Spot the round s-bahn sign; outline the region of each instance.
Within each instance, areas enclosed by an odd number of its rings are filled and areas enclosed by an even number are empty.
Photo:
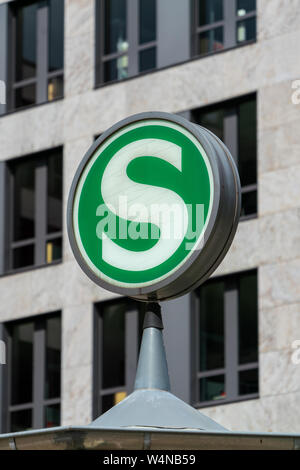
[[[75,256],[82,269],[95,283],[108,290],[145,301],[166,300],[185,294],[204,282],[220,263],[229,248],[237,227],[240,211],[241,198],[239,177],[234,161],[225,145],[211,132],[178,116],[165,113],[150,112],[132,116],[116,124],[98,138],[85,155],[75,175],[70,192],[67,211],[69,239]]]

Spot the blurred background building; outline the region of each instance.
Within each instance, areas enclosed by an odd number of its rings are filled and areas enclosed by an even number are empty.
[[[121,400],[132,390],[142,325],[141,307],[134,302],[101,290],[83,274],[72,255],[67,236],[65,218],[67,197],[74,173],[84,154],[96,137],[113,124],[131,114],[154,110],[179,114],[210,129],[220,137],[230,149],[238,165],[242,187],[242,214],[237,234],[230,251],[211,280],[190,295],[163,305],[166,347],[173,393],[231,430],[300,432],[300,365],[293,362],[293,342],[300,339],[300,107],[292,102],[292,82],[300,77],[300,4],[298,0],[78,0],[0,1],[0,78],[6,85],[6,103],[0,104],[0,338],[6,342],[7,365],[0,365],[0,432],[14,431],[63,424],[86,424]]]

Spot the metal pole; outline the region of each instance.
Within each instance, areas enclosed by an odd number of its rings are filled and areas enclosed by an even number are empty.
[[[134,390],[145,389],[154,389],[170,391],[170,384],[167,363],[166,355],[163,338],[163,325],[160,305],[156,302],[150,302],[146,304],[146,308],[143,329],[143,334],[139,357],[135,382]]]

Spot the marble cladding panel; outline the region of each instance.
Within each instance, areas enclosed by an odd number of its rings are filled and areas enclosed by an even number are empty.
[[[263,397],[259,399],[239,402],[233,404],[221,405],[214,407],[201,409],[200,411],[221,424],[228,429],[232,431],[268,432],[289,433],[300,433],[300,411],[299,407],[300,393],[296,393],[289,393],[273,396]]]
[[[65,2],[65,46],[64,50],[65,56],[65,97],[73,96],[87,91],[93,89],[94,85],[94,68],[95,59],[94,36],[94,26],[95,22],[94,15],[95,9],[93,0],[69,0]]]
[[[0,313],[0,321],[6,321],[59,310],[69,307],[90,304],[103,300],[107,300],[116,297],[116,295],[106,291],[94,284],[83,272],[73,257],[74,260],[52,266],[47,266],[22,273],[2,277],[0,284],[0,296],[1,300]]]
[[[93,305],[89,302],[88,304],[64,308],[63,313],[62,344],[63,344],[62,367],[64,368],[88,365],[92,364],[93,354],[92,348],[93,348],[92,334],[93,328]]]
[[[62,400],[61,425],[86,425],[90,423],[92,419],[92,370],[91,363],[87,365],[83,365],[62,369]]]
[[[275,395],[300,392],[300,364],[294,363],[293,356],[294,350],[291,343],[287,349],[272,351],[260,354],[259,359],[259,372],[260,378],[259,389],[261,397]],[[294,332],[290,339],[292,344],[293,338],[300,340],[300,331]]]
[[[258,134],[258,170],[259,180],[261,174],[283,168],[298,166],[300,162],[300,134],[299,130],[300,126],[300,105],[297,105],[299,114],[296,119],[290,122],[280,124],[268,129],[259,129]]]
[[[95,15],[95,0],[65,0],[65,37],[72,37],[77,36],[92,35],[94,31]]]
[[[235,271],[243,270],[273,263],[294,260],[295,257],[300,257],[300,212],[298,208],[292,209],[246,221],[240,221],[237,232],[229,251],[215,273],[215,275],[220,275],[229,273]]]
[[[257,0],[257,14],[258,18],[257,23],[257,32],[258,40],[261,41],[267,40],[275,36],[280,36],[299,29],[300,13],[299,4],[298,0],[289,0],[288,2],[285,0]]]
[[[300,303],[294,303],[296,304],[291,304],[260,311],[259,314],[259,349],[260,353],[272,352],[276,351],[285,350],[289,351],[291,355],[296,351],[292,344],[296,341],[300,339]]]
[[[286,262],[261,266],[259,270],[259,296],[260,308],[262,311],[267,309],[292,304],[300,303],[300,258]]]
[[[299,123],[300,109],[300,105],[293,104],[292,97],[295,90],[292,87],[293,81],[300,78],[300,62],[298,58],[297,67],[294,74],[290,74],[290,79],[285,80],[275,83],[271,81],[264,87],[258,91],[258,124],[259,132],[280,128],[282,125],[287,127],[294,125],[295,121]]]
[[[285,211],[290,208],[300,208],[300,186],[299,182],[300,178],[300,165],[264,173],[260,177],[258,183],[259,205],[259,211],[261,215],[275,213],[281,211]],[[285,225],[286,229],[289,229],[284,220],[282,221]]]

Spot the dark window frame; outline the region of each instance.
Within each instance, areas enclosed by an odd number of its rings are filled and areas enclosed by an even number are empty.
[[[141,320],[140,316],[142,306],[132,300],[123,297],[121,298],[102,302],[94,304],[94,317],[93,340],[93,420],[103,413],[102,408],[102,396],[125,391],[127,396],[133,391],[140,344],[139,335],[139,327]],[[102,389],[102,342],[103,320],[102,315],[106,306],[120,304],[124,304],[125,301],[128,305],[125,315],[125,356],[124,360],[125,368],[125,382],[124,386],[113,387]]]
[[[245,45],[250,44],[256,41],[257,33],[255,35],[256,38],[239,42],[237,39],[237,26],[239,22],[251,18],[257,18],[257,9],[254,10],[242,16],[237,16],[237,0],[223,0],[223,20],[211,23],[201,26],[198,25],[199,12],[198,9],[198,0],[192,0],[192,6],[191,10],[192,20],[192,35],[191,46],[192,56],[200,58],[226,50]],[[217,51],[209,51],[202,54],[198,53],[198,47],[197,45],[199,34],[216,29],[216,28],[221,27],[223,28],[223,37],[224,41],[223,48]]]
[[[9,5],[8,20],[8,49],[12,51],[8,63],[8,75],[7,100],[7,113],[27,109],[40,104],[48,103],[64,98],[64,92],[59,96],[50,100],[48,98],[48,81],[57,78],[62,78],[64,87],[64,68],[53,71],[48,71],[48,23],[49,9],[47,3],[40,0],[26,0],[13,2]],[[16,38],[17,11],[20,6],[24,7],[32,3],[42,3],[37,9],[36,53],[36,73],[34,77],[20,80],[16,80],[16,47],[17,43]],[[16,92],[17,90],[34,84],[36,88],[35,93],[36,98],[35,103],[29,105],[16,107]],[[64,35],[62,47],[63,51],[63,62],[64,60]]]
[[[156,39],[152,41],[141,44],[139,42],[139,0],[126,0],[127,10],[126,20],[128,49],[127,51],[120,52],[116,52],[109,54],[105,54],[104,48],[105,22],[105,0],[96,0],[95,7],[95,36],[96,42],[95,55],[95,83],[96,87],[109,84],[121,82],[130,78],[146,73],[152,72],[157,69],[157,66],[148,70],[140,72],[139,69],[139,53],[152,48],[156,48],[156,57],[158,41],[156,32]],[[128,75],[122,79],[119,79],[104,81],[104,63],[114,59],[128,56]]]
[[[249,185],[242,185],[241,190],[242,196],[255,191],[256,197],[256,211],[250,214],[241,216],[240,220],[243,221],[250,220],[258,217],[258,177],[257,154],[257,93],[251,93],[251,94],[232,99],[193,109],[179,113],[178,114],[193,122],[197,123],[193,117],[193,112],[198,111],[202,113],[215,110],[221,109],[225,110],[223,124],[224,134],[223,143],[229,148],[237,166],[238,166],[239,148],[238,150],[239,138],[239,105],[240,105],[255,98],[256,104],[256,156],[255,154],[256,162],[256,182]]]
[[[60,382],[60,396],[53,398],[45,398],[46,356],[46,321],[52,318],[62,318],[60,310],[34,317],[28,317],[0,324],[2,331],[2,338],[5,342],[7,347],[7,358],[5,367],[5,371],[2,371],[2,382],[2,401],[0,421],[1,432],[10,432],[11,426],[11,413],[17,411],[32,410],[32,429],[37,429],[45,427],[45,410],[46,406],[57,405],[61,405],[61,379]],[[12,377],[11,373],[12,355],[12,342],[11,331],[14,326],[27,323],[33,323],[34,327],[33,338],[32,389],[32,401],[27,403],[11,405],[11,383]],[[62,330],[61,328],[60,342],[62,347]]]
[[[200,309],[200,300],[201,286],[194,294],[194,307],[192,313],[193,336],[192,340],[193,358],[193,365],[195,380],[192,395],[193,406],[197,408],[204,408],[259,398],[259,381],[258,384],[258,393],[240,395],[238,390],[239,380],[239,372],[257,369],[259,378],[259,349],[257,352],[258,361],[244,364],[239,364],[238,351],[238,333],[239,309],[238,305],[239,293],[238,284],[240,276],[254,273],[257,275],[257,284],[258,282],[258,270],[255,269],[211,278],[208,282],[216,282],[220,281],[225,283],[224,298],[224,367],[207,371],[200,372],[198,352],[200,343],[199,335]],[[224,375],[226,398],[219,400],[200,401],[200,388],[199,383],[202,378],[219,376]],[[257,328],[259,328],[258,320],[259,318],[259,306],[257,306]],[[257,285],[257,294],[258,292],[258,283]]]
[[[4,259],[4,275],[13,273],[22,272],[38,267],[52,265],[62,262],[63,252],[61,258],[48,263],[46,260],[46,247],[47,243],[60,238],[63,239],[63,230],[47,233],[47,223],[48,201],[47,195],[48,183],[48,157],[54,151],[61,151],[61,157],[63,160],[63,148],[60,146],[52,149],[17,158],[7,162],[5,167],[6,183],[5,194],[6,206],[5,210],[6,220]],[[14,178],[13,173],[15,164],[22,163],[27,160],[35,159],[35,190],[34,194],[35,202],[35,232],[34,237],[15,241],[13,239],[14,209]],[[13,250],[19,248],[34,245],[34,264],[29,266],[18,268],[13,268]],[[63,169],[62,171],[62,179],[63,177]]]

